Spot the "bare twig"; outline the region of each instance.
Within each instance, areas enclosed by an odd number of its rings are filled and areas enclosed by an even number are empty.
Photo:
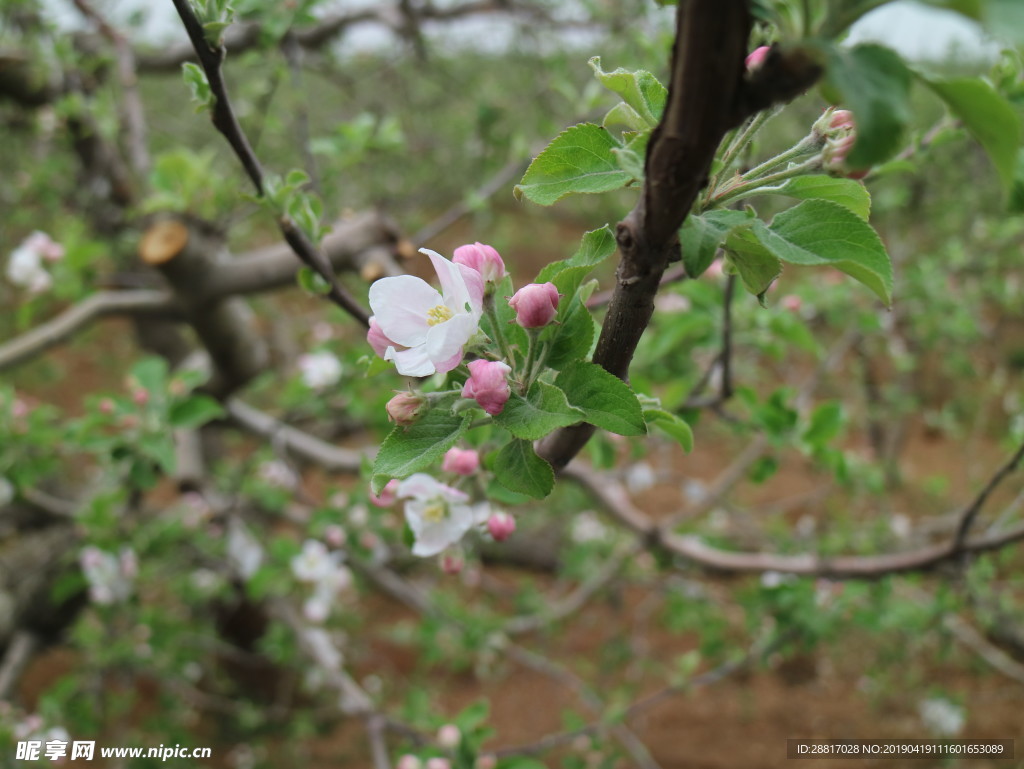
[[[86,0],[72,0],[83,16],[95,23],[101,34],[113,45],[116,53],[118,76],[122,91],[122,97],[119,107],[122,114],[122,122],[127,139],[128,161],[137,177],[144,177],[150,166],[150,158],[146,138],[146,123],[142,100],[138,88],[138,78],[134,51],[125,37],[92,7],[91,3]]]
[[[464,198],[423,227],[412,236],[411,241],[417,248],[428,243],[462,218],[474,210],[473,204]],[[472,193],[472,200],[476,202],[489,199],[525,170],[529,162],[517,159],[508,163],[486,182]]]
[[[952,635],[965,646],[973,651],[994,669],[1009,678],[1020,683],[1024,684],[1024,666],[985,639],[975,628],[956,615],[950,614],[943,617],[943,624]]]
[[[112,315],[157,316],[178,313],[177,306],[172,296],[166,292],[151,290],[131,291],[101,291],[70,307],[54,318],[39,325],[27,332],[0,345],[0,371],[19,365],[63,342],[98,319]]]
[[[680,536],[670,530],[679,516],[672,517],[667,524],[657,524],[633,504],[622,486],[575,463],[565,469],[564,474],[580,483],[613,516],[642,539],[647,547],[664,549],[696,564],[716,571],[751,573],[774,571],[801,575],[843,578],[875,579],[891,574],[930,569],[961,554],[994,551],[1024,540],[1024,524],[996,534],[988,534],[957,543],[957,539],[908,551],[868,556],[783,555],[771,553],[749,553],[729,551],[707,545],[700,537],[692,535]],[[1024,451],[1022,446],[1011,461],[998,470],[969,509],[979,508],[995,486],[1018,463]]]
[[[225,137],[241,163],[260,197],[265,195],[265,182],[263,169],[237,119],[229,98],[221,67],[225,56],[224,46],[213,48],[206,41],[203,28],[193,11],[189,0],[174,0],[175,6],[197,54],[213,95],[212,118],[214,125]],[[325,295],[365,327],[369,327],[369,313],[338,282],[329,262],[289,216],[281,212],[277,221],[281,233],[298,258],[328,282],[331,290]]]
[[[232,420],[239,426],[249,432],[272,441],[285,453],[316,464],[328,472],[349,473],[359,473],[363,459],[371,455],[370,451],[356,451],[335,446],[297,428],[292,427],[246,404],[235,397],[225,402],[225,407]]]
[[[40,644],[38,637],[29,631],[19,630],[14,634],[9,643],[0,668],[0,701],[8,700],[22,673]]]
[[[551,678],[575,692],[580,699],[595,716],[600,716],[605,706],[594,690],[585,682],[565,667],[537,653],[513,644],[506,647],[507,654],[522,665]],[[629,727],[622,723],[608,725],[604,727],[615,737],[640,769],[660,769],[659,764],[654,760],[646,746]]]
[[[951,547],[954,554],[963,547],[966,542],[970,530],[977,516],[995,489],[1010,475],[1018,469],[1024,457],[1024,444],[1022,444],[1013,455],[992,477],[967,508],[963,511],[959,526]]]

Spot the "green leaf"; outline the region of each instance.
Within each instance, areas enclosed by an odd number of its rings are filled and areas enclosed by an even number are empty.
[[[225,413],[221,404],[208,395],[194,395],[186,400],[173,405],[169,414],[169,422],[172,427],[184,429],[190,429],[199,427],[212,420],[222,417]]]
[[[492,478],[492,480],[488,483],[486,493],[486,498],[491,501],[503,505],[514,506],[527,503],[531,499],[529,496],[509,490]]]
[[[621,188],[631,181],[631,176],[620,169],[612,149],[620,146],[608,131],[597,125],[584,123],[574,126],[562,132],[531,163],[520,184],[513,189],[517,199],[524,197],[539,205],[550,205],[569,194],[580,193],[599,193]]]
[[[582,410],[586,421],[596,426],[621,435],[641,435],[647,432],[639,400],[627,384],[592,362],[579,361],[566,366],[556,377],[554,384],[564,392],[570,404]]]
[[[132,367],[131,373],[133,378],[138,382],[139,386],[152,395],[164,391],[168,370],[167,362],[161,358],[150,356],[141,360]]]
[[[776,187],[765,187],[754,190],[750,196],[758,194],[777,194],[802,200],[817,199],[826,200],[841,205],[854,213],[862,219],[868,220],[870,215],[871,201],[870,194],[864,184],[853,179],[832,177],[825,175],[811,175],[793,178]]]
[[[871,226],[842,206],[823,200],[808,200],[776,216],[769,227],[757,220],[747,230],[767,253],[785,262],[802,265],[829,265],[846,273],[869,288],[888,305],[891,301],[893,283],[892,266],[885,248],[877,234]],[[754,241],[744,236],[743,246],[749,251],[756,249]]]
[[[314,295],[327,295],[331,290],[331,286],[325,279],[310,267],[303,265],[296,271],[296,277],[298,285],[305,291]]]
[[[641,181],[645,178],[645,162],[647,146],[651,131],[645,131],[634,136],[622,148],[614,148],[612,152],[622,170],[630,175],[634,180]]]
[[[574,361],[586,357],[590,351],[595,333],[594,321],[585,303],[591,291],[585,286],[583,290],[574,295],[568,302],[563,302],[559,309],[558,322],[546,328],[541,341],[548,341],[551,346],[545,361],[547,366],[554,369],[560,369]],[[591,286],[597,282],[592,280]]]
[[[924,80],[946,104],[951,112],[957,117],[988,154],[1006,188],[1011,188],[1013,181],[1018,151],[1021,141],[1021,124],[1014,109],[991,85],[977,78],[959,78],[944,81]]]
[[[451,414],[451,408],[455,395],[436,404],[411,426],[396,426],[382,444],[373,465],[372,486],[375,493],[379,493],[385,484],[393,478],[404,478],[427,467],[441,458],[446,451],[460,438],[467,428],[471,417],[471,413]]]
[[[642,116],[631,107],[623,102],[618,102],[605,116],[602,122],[602,126],[606,128],[615,125],[622,125],[633,131],[641,131],[650,130],[649,126]]]
[[[983,20],[986,30],[997,38],[1014,43],[1019,46],[1024,44],[1024,5],[1018,0],[987,0]]]
[[[536,499],[542,499],[550,493],[554,484],[554,473],[550,464],[536,454],[529,440],[514,439],[497,453],[494,459],[493,471],[497,481],[509,490]]]
[[[694,442],[693,431],[688,423],[676,415],[662,409],[644,409],[643,414],[648,425],[652,425],[660,429],[677,441],[686,453],[692,452]]]
[[[974,21],[980,21],[984,18],[983,5],[986,0],[919,0],[928,5],[956,12]]]
[[[1008,206],[1010,212],[1015,213],[1020,213],[1024,212],[1024,148],[1021,148],[1018,152],[1015,168],[1014,182],[1011,188]]]
[[[827,71],[824,94],[829,101],[846,106],[853,112],[857,130],[857,139],[847,159],[847,164],[854,169],[862,169],[887,160],[902,146],[904,131],[910,120],[909,93],[911,74],[897,53],[887,48],[874,44],[863,44],[850,48],[831,46],[826,49]]]
[[[580,246],[572,257],[548,264],[540,272],[534,282],[539,283],[553,281],[555,277],[564,270],[573,267],[594,267],[602,262],[615,252],[617,245],[614,235],[609,227],[606,225],[601,228],[589,231],[583,235]]]
[[[816,446],[822,446],[838,436],[842,429],[844,422],[844,412],[841,404],[837,400],[820,404],[813,412],[810,418],[809,424],[803,435],[803,439],[806,443]]]
[[[620,68],[612,72],[602,71],[600,57],[592,57],[589,62],[599,82],[622,98],[624,102],[643,118],[650,128],[655,127],[660,119],[667,99],[667,89],[649,72],[644,70],[632,71]]]
[[[757,297],[760,304],[765,307],[764,296],[771,284],[782,274],[781,260],[764,247],[762,234],[765,228],[762,222],[757,221],[750,226],[735,229],[729,234],[725,246],[729,255],[729,263],[736,271],[746,289]]]
[[[679,233],[683,262],[688,276],[693,280],[704,273],[713,261],[717,250],[732,229],[748,222],[752,216],[747,212],[724,209],[708,211],[700,215],[690,215],[685,221]]]
[[[525,398],[513,392],[501,413],[494,416],[494,422],[507,430],[515,437],[530,440],[538,440],[559,428],[583,421],[584,416],[583,412],[569,405],[564,393],[554,385],[538,381],[533,383]]]

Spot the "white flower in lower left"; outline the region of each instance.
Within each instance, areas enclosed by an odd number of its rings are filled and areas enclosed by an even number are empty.
[[[407,500],[404,507],[406,519],[415,538],[415,542],[412,551],[414,555],[425,557],[436,555],[461,539],[474,525],[486,521],[490,511],[488,505],[471,506],[465,493],[441,483],[426,473],[416,473],[398,484],[397,497]]]

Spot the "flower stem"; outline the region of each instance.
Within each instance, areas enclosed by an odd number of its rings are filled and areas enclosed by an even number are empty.
[[[534,377],[533,369],[539,345],[539,336],[542,328],[530,328],[526,329],[529,339],[527,357],[524,365],[521,386],[521,394],[525,396]]]
[[[821,163],[820,154],[815,156],[799,164],[775,173],[752,179],[724,191],[711,200],[709,207],[718,207],[734,199],[745,197],[753,191],[805,174],[820,167]]]
[[[513,356],[506,340],[499,320],[496,313],[494,298],[494,292],[486,293],[483,300],[483,309],[489,320],[495,338],[494,340],[498,347],[502,357],[506,361],[510,363],[514,362]]]
[[[781,106],[774,109],[764,110],[754,115],[744,128],[733,136],[720,161],[721,165],[719,171],[708,186],[709,190],[713,191],[716,187],[721,176],[727,172],[737,157],[749,144],[757,133],[764,125],[769,120],[781,111]]]

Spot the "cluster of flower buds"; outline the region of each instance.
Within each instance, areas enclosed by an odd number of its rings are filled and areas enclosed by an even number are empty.
[[[426,376],[450,371],[461,364],[467,348],[476,344],[485,297],[490,304],[497,283],[507,276],[505,265],[498,251],[491,246],[477,242],[456,248],[452,262],[432,251],[422,250],[431,260],[440,282],[440,293],[420,278],[406,275],[379,280],[371,287],[370,302],[375,314],[370,320],[366,339],[378,356],[394,362],[399,373],[410,376]],[[468,363],[469,377],[463,385],[462,397],[472,399],[491,416],[501,413],[511,394],[509,379],[512,369],[505,361],[481,358]],[[550,325],[557,318],[560,293],[552,282],[524,286],[508,299],[518,325],[533,331]],[[400,392],[386,406],[390,420],[403,427],[414,423],[427,408],[425,396]]]
[[[863,179],[871,169],[851,169],[846,161],[856,142],[857,137],[853,114],[849,110],[830,108],[813,124],[813,133],[823,141],[822,156],[823,168],[828,172],[854,179]]]

